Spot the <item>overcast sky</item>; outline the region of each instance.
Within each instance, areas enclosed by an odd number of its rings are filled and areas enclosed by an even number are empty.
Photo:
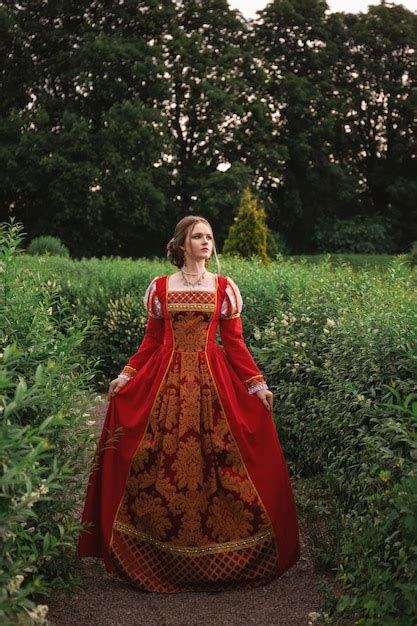
[[[355,12],[367,12],[368,5],[373,4],[379,4],[378,0],[327,0],[330,11],[341,11],[354,13]],[[253,18],[258,10],[263,9],[268,4],[268,0],[228,0],[231,7],[240,10],[243,15],[247,18]],[[401,4],[410,10],[417,11],[417,0],[391,0],[392,4]]]

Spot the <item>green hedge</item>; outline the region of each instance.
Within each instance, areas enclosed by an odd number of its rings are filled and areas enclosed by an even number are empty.
[[[78,520],[80,502],[95,445],[96,435],[88,421],[88,410],[93,407],[91,382],[96,363],[84,355],[83,343],[91,330],[91,323],[75,318],[51,280],[44,282],[34,273],[22,268],[16,256],[16,249],[21,239],[20,226],[2,226],[0,234],[0,317],[2,321],[0,335],[0,521],[0,624],[41,624],[47,621],[47,605],[41,599],[53,589],[68,588],[79,579],[75,546],[80,526]]]
[[[286,309],[281,311],[258,333],[258,344],[252,351],[275,392],[277,421],[282,425],[282,440],[287,456],[298,474],[311,480],[318,489],[309,494],[310,502],[323,488],[329,503],[324,512],[333,516],[328,523],[332,536],[328,541],[319,536],[323,549],[332,550],[331,559],[342,592],[336,607],[330,605],[331,612],[351,618],[349,623],[372,625],[393,625],[410,626],[417,622],[417,551],[414,543],[417,532],[417,391],[417,317],[416,274],[399,258],[385,274],[370,272],[355,273],[347,267],[337,268],[324,264],[292,281]],[[334,534],[338,535],[338,545],[333,545]]]
[[[324,523],[324,531],[316,533],[318,559],[336,572],[337,604],[327,606],[330,620],[339,617],[358,624],[411,626],[417,619],[416,598],[416,556],[414,542],[417,521],[416,484],[416,435],[417,305],[416,297],[417,275],[403,256],[392,258],[385,268],[354,269],[347,262],[335,266],[327,256],[318,265],[290,260],[275,262],[266,267],[256,260],[222,260],[222,273],[233,277],[241,289],[244,301],[243,322],[245,337],[274,392],[276,416],[285,453],[293,474],[303,477],[308,496],[299,508],[314,517],[330,513],[331,519]],[[76,262],[51,258],[34,263],[23,255],[18,263],[38,272],[44,279],[59,281],[60,293],[82,320],[94,313],[97,323],[96,330],[88,345],[89,353],[102,359],[95,381],[106,386],[141,342],[146,316],[142,301],[144,290],[153,276],[174,271],[173,267],[161,261],[108,259]]]

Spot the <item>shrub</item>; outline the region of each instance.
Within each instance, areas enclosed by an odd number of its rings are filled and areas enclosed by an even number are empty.
[[[243,257],[247,257],[258,256],[264,264],[268,264],[271,260],[268,254],[268,229],[265,222],[265,211],[257,206],[257,202],[248,187],[244,192],[240,203],[235,221],[231,226],[227,237],[224,243],[222,253],[225,255],[235,255]]]
[[[316,226],[313,237],[317,247],[317,252],[350,253],[374,254],[385,253],[392,253],[395,249],[393,239],[390,230],[390,222],[381,217],[372,217],[357,215],[347,219],[339,219],[322,221]]]
[[[61,241],[58,237],[47,235],[42,235],[32,239],[27,248],[26,253],[33,255],[42,255],[46,254],[64,257],[69,257],[69,250]]]
[[[37,605],[40,596],[58,587],[68,588],[78,580],[75,546],[80,526],[76,512],[88,473],[88,460],[93,457],[95,435],[88,421],[88,411],[93,405],[91,385],[96,361],[83,355],[82,345],[92,328],[92,321],[78,321],[61,297],[58,286],[51,280],[44,281],[35,273],[22,269],[17,262],[17,249],[22,240],[21,224],[2,224],[0,234],[1,295],[0,314],[2,321],[0,340],[0,461],[2,469],[0,480],[0,495],[2,503],[0,518],[1,535],[0,540],[0,621],[4,624],[14,622],[18,615],[22,623],[44,623],[47,609],[46,605]]]
[[[339,516],[335,524],[340,530],[340,543],[333,555],[333,566],[337,573],[337,584],[342,591],[335,610],[339,617],[349,615],[354,624],[411,626],[417,619],[416,585],[417,573],[414,539],[417,526],[416,468],[417,444],[415,433],[417,402],[415,376],[417,360],[417,303],[415,297],[415,277],[402,259],[396,259],[384,275],[370,270],[356,274],[348,267],[332,267],[327,262],[291,280],[285,310],[277,310],[275,317],[260,331],[258,345],[253,352],[275,394],[276,413],[286,454],[296,472],[309,480],[315,476],[318,484],[327,486],[329,501],[335,501],[332,513]]]

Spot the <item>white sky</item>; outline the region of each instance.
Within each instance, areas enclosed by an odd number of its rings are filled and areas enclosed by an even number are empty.
[[[378,0],[327,0],[327,4],[331,12],[341,11],[350,13],[367,12],[368,5],[380,4]],[[268,0],[228,0],[229,4],[231,8],[240,10],[243,15],[247,18],[254,18],[256,11],[263,9],[268,4]],[[391,0],[391,4],[400,4],[412,11],[417,11],[417,0]]]

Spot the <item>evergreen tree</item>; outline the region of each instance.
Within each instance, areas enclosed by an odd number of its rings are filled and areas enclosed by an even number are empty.
[[[229,230],[228,236],[224,244],[222,252],[226,255],[236,255],[244,257],[258,256],[265,265],[271,262],[267,252],[268,238],[268,230],[265,220],[265,212],[263,208],[259,207],[257,202],[249,188],[246,188],[243,193],[234,224],[232,224]]]

